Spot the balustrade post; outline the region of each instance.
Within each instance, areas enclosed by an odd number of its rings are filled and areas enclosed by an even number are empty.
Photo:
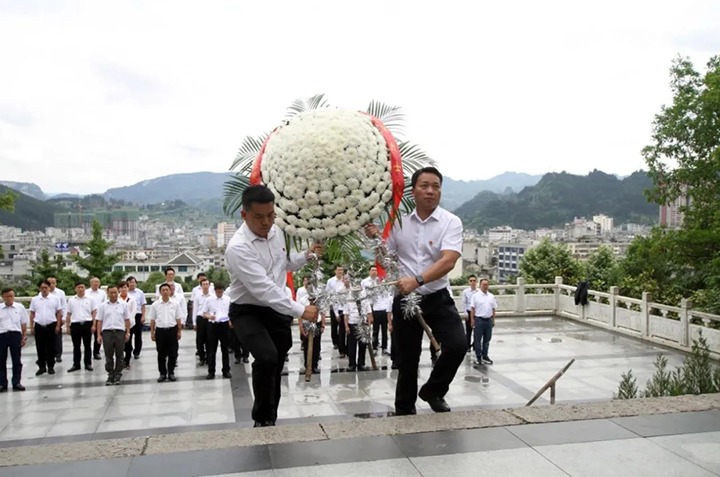
[[[525,279],[522,277],[518,277],[516,281],[517,287],[515,306],[515,312],[519,314],[524,314],[526,309],[525,302]]]
[[[690,343],[690,326],[689,328],[690,322],[689,311],[692,307],[692,301],[685,298],[682,298],[680,305],[681,309],[680,316],[681,330],[679,342],[681,346],[688,347]]]
[[[554,299],[554,311],[555,315],[560,315],[560,299],[561,289],[560,287],[563,283],[563,278],[560,276],[555,276]]]
[[[649,303],[652,299],[652,294],[649,292],[642,292],[641,315],[641,322],[640,329],[642,338],[649,338],[649,331],[650,309]]]
[[[610,286],[610,296],[611,318],[611,327],[614,329],[617,325],[617,297],[619,294],[619,286]]]

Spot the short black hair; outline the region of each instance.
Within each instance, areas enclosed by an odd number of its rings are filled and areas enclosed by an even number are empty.
[[[206,273],[202,272],[198,273],[196,278],[200,281],[200,277],[207,277]]]
[[[266,185],[252,185],[245,189],[242,194],[242,204],[243,210],[247,211],[251,208],[253,203],[267,204],[275,202],[275,195]]]
[[[133,281],[137,282],[136,278],[133,276],[129,276],[128,278],[127,276],[126,282],[128,282],[128,285],[130,281]]]
[[[206,282],[210,282],[209,281],[206,277],[199,279],[199,284],[202,285],[202,283]]]
[[[86,284],[82,281],[77,281],[74,286],[75,288],[80,285],[86,286],[84,285]]]
[[[116,288],[122,288],[120,287],[128,286],[127,282],[125,281],[119,281],[116,286],[118,287]]]
[[[39,288],[43,285],[47,285],[49,287],[51,286],[50,282],[46,279],[42,280],[41,279],[38,283],[38,288]]]
[[[110,291],[112,289],[116,289],[118,288],[117,285],[115,285],[111,284],[107,286],[106,291]]]
[[[10,292],[14,292],[14,289],[11,287],[4,287],[6,288],[2,288],[2,289],[0,292],[0,296]]]
[[[214,289],[217,290],[225,290],[226,288],[224,283],[219,282],[214,285]]]
[[[371,264],[369,268],[369,270],[373,269],[373,268],[377,269],[377,266],[375,264]]]
[[[485,278],[481,278],[483,279],[480,279],[479,283],[486,282],[489,284],[489,279]]]
[[[424,167],[415,171],[411,178],[411,188],[415,187],[419,177],[421,174],[428,173],[436,175],[440,180],[441,186],[443,182],[443,177],[437,168],[430,166],[427,167]]]
[[[477,279],[476,275],[472,274],[468,276],[468,280],[473,279]]]
[[[343,272],[345,272],[345,268],[341,265],[340,264],[336,264],[334,268],[335,268],[336,271],[339,268],[343,269]]]
[[[164,269],[164,273],[166,277],[168,275],[166,274],[170,271],[173,271],[171,272],[175,273],[175,271],[173,267],[167,267]]]
[[[169,289],[170,291],[170,285],[166,283],[164,283],[160,285],[158,291],[161,291],[164,287]]]

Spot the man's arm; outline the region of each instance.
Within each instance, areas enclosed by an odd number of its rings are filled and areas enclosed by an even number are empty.
[[[474,328],[475,320],[475,308],[473,305],[470,310],[470,324],[471,328]]]
[[[421,274],[425,284],[429,283],[443,277],[453,270],[457,261],[461,255],[459,252],[448,250],[443,250],[440,257],[437,261]],[[404,295],[411,293],[420,286],[414,276],[407,276],[399,279],[397,286]]]
[[[69,336],[71,333],[71,321],[72,313],[69,306],[68,309],[66,316],[66,332]]]

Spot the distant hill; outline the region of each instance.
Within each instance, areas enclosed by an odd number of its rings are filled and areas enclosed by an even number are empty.
[[[481,192],[472,199],[459,207],[454,211],[462,220],[466,228],[475,228],[481,231],[486,228],[501,225],[509,225],[515,228],[527,229],[560,226],[582,216],[589,218],[597,214],[605,214],[614,218],[616,223],[631,222],[651,224],[657,222],[658,206],[648,202],[642,193],[653,186],[652,181],[644,171],[638,171],[622,179],[610,174],[595,170],[585,176],[564,173],[549,173],[544,175],[536,185],[524,188],[518,193],[502,195],[487,191]]]
[[[12,226],[20,228],[24,230],[43,230],[47,227],[53,226],[53,214],[62,210],[53,205],[17,191],[13,190],[16,197],[15,204],[15,211],[12,213],[0,210],[0,225]],[[0,184],[0,194],[4,194],[9,188]]]
[[[39,200],[44,200],[48,197],[42,190],[39,186],[33,183],[20,182],[8,181],[0,181],[0,185],[4,186],[26,195]]]
[[[542,175],[532,175],[523,173],[511,172],[506,172],[486,180],[474,180],[470,181],[456,180],[448,177],[444,178],[441,205],[448,210],[453,210],[471,199],[477,194],[482,191],[490,191],[499,194],[511,192],[518,192],[527,186],[535,185],[541,179]]]
[[[193,205],[205,202],[210,199],[221,201],[224,183],[231,177],[230,173],[199,172],[195,173],[177,174],[159,177],[124,187],[109,189],[104,193],[104,198],[128,201],[137,204],[155,204],[172,200],[181,200],[188,204]]]

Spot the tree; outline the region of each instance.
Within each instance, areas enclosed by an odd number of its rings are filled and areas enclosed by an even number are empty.
[[[554,283],[555,276],[561,276],[565,284],[572,284],[576,283],[580,280],[582,268],[578,260],[573,257],[568,247],[563,244],[555,244],[546,238],[537,246],[529,250],[525,253],[520,265],[520,269],[521,275],[530,283]]]
[[[12,191],[8,190],[0,196],[0,210],[4,210],[10,212],[14,212],[14,205],[16,196]]]
[[[154,294],[156,286],[166,281],[164,273],[158,271],[150,273],[150,274],[146,280],[139,284],[139,288],[144,292]]]
[[[79,267],[87,271],[90,276],[96,276],[103,282],[114,283],[122,279],[122,272],[112,272],[113,267],[118,261],[122,255],[121,253],[107,253],[114,243],[103,239],[103,229],[99,221],[93,219],[92,228],[92,237],[83,248],[86,255],[83,257],[78,255],[74,258]]]
[[[620,271],[618,262],[611,247],[605,245],[600,247],[594,252],[590,254],[585,265],[585,278],[589,283],[592,290],[608,291],[611,286],[619,285],[620,279]]]
[[[64,259],[61,255],[55,255],[52,259],[47,249],[43,249],[40,253],[39,259],[31,264],[32,268],[31,277],[34,287],[41,281],[51,276],[57,277],[57,287],[68,293],[72,293],[75,284],[79,278],[78,275],[67,268]]]

